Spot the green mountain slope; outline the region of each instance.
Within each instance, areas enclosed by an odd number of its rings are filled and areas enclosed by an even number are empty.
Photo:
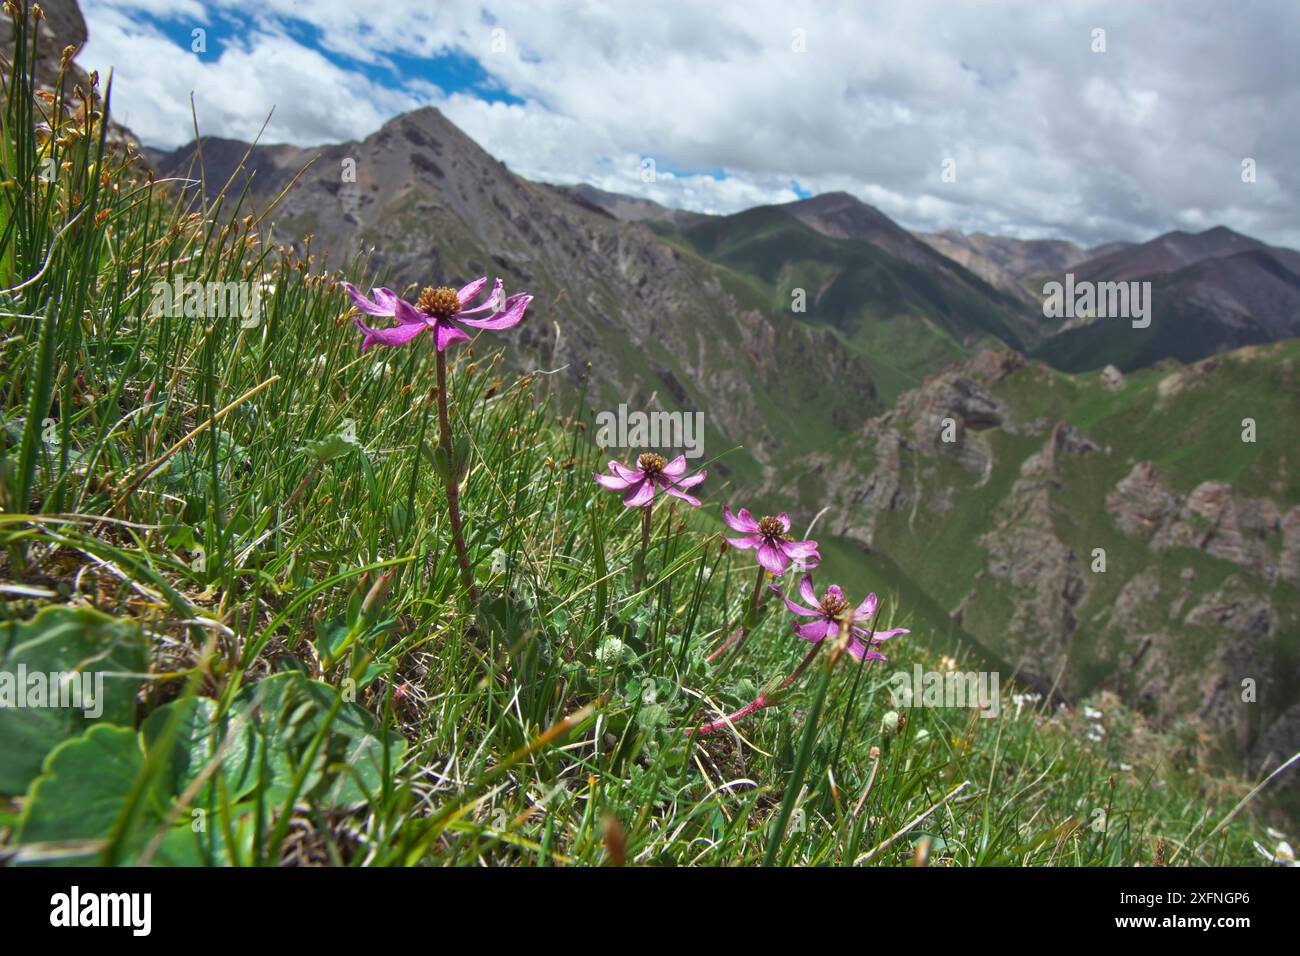
[[[1235,351],[1187,366],[1168,362],[1108,386],[1101,376],[1064,374],[1006,353],[985,353],[933,377],[852,439],[779,473],[768,489],[796,487],[807,501],[834,502],[825,520],[832,530],[873,553],[882,552],[983,646],[1013,662],[1028,681],[1078,696],[1109,688],[1163,723],[1194,718],[1252,771],[1300,750],[1300,390],[1297,385],[1300,343],[1290,342]],[[1242,701],[1243,681],[1250,681],[1257,699]],[[1253,420],[1253,440],[1242,440],[1245,419]]]
[[[965,355],[975,346],[1000,343],[1018,347],[1034,333],[1022,316],[1024,307],[954,263],[921,263],[904,260],[864,240],[829,237],[810,227],[781,207],[762,207],[680,228],[655,224],[660,235],[715,265],[750,294],[748,301],[774,315],[788,315],[804,323],[834,330],[842,342],[880,367],[894,371],[881,376],[890,385],[911,381]],[[895,389],[881,387],[882,394],[892,398]]]

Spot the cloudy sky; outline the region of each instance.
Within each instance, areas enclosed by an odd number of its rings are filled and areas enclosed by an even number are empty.
[[[849,191],[911,228],[985,231],[1029,238],[1061,236],[1089,244],[1223,224],[1271,242],[1300,247],[1300,6],[1293,0],[1097,0],[856,0],[852,2],[617,0],[607,3],[444,0],[238,0],[82,0],[91,38],[80,60],[90,68],[115,68],[114,112],[149,145],[172,148],[192,139],[191,93],[201,133],[252,139],[274,107],[263,141],[308,145],[364,138],[396,113],[432,104],[519,174],[550,182],[582,182],[699,211],[722,212],[834,190]]]

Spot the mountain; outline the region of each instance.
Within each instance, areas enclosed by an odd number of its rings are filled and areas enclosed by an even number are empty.
[[[730,216],[714,216],[685,228],[656,223],[655,229],[666,241],[712,267],[738,300],[772,315],[786,313],[801,324],[833,330],[840,341],[870,364],[881,394],[889,398],[920,381],[921,377],[981,346],[1022,347],[1035,338],[1032,316],[1016,301],[922,243],[877,210],[843,193],[793,203],[752,208]]]
[[[1080,262],[1068,264],[1050,271],[1061,272],[1071,265],[1077,280],[1104,281],[1128,281],[1172,273],[1208,260],[1228,258],[1251,252],[1261,252],[1273,257],[1293,271],[1300,271],[1300,252],[1272,246],[1220,226],[1195,234],[1179,231],[1167,233],[1148,242],[1095,253]]]
[[[50,0],[40,5],[44,16],[40,26],[41,39],[37,47],[36,77],[38,84],[48,89],[52,89],[58,77],[63,50],[70,45],[78,51],[87,41],[87,29],[85,20],[75,0]],[[75,60],[68,63],[64,81],[64,92],[71,95],[74,86],[79,85],[84,89],[88,86],[88,75]],[[14,35],[13,22],[6,12],[0,16],[0,58],[7,59],[13,47]],[[6,64],[6,74],[12,68]]]
[[[1151,282],[1151,325],[1139,329],[1121,318],[1073,317],[1035,322],[1037,335],[1026,346],[1030,354],[1062,370],[1085,371],[1112,365],[1127,372],[1171,358],[1190,362],[1246,345],[1280,341],[1300,335],[1300,252],[1269,245],[1221,226],[1196,233],[1173,231],[1145,243],[1110,243],[1086,251],[1074,244],[1057,240],[1025,241],[952,231],[917,235],[926,243],[1041,314],[1047,282],[1065,282],[1067,273],[1077,289],[1082,283]]]
[[[1300,336],[1300,252],[1267,245],[1221,226],[1195,234],[1174,231],[1143,244],[1104,252],[1071,267],[1075,282],[1151,282],[1151,324],[1139,329],[1122,320],[1101,320],[1067,324],[1033,348],[1032,354],[1061,369],[1086,370],[1112,363],[1124,371],[1147,366],[1169,357],[1189,362],[1244,345],[1279,341]]]
[[[1041,294],[1026,286],[1024,279],[1038,274],[1060,272],[1088,257],[1089,253],[1075,244],[1064,240],[1020,240],[980,233],[964,234],[954,229],[936,233],[916,233],[917,237],[935,250],[959,263],[995,287],[1030,304],[1041,305]]]
[[[739,303],[714,274],[637,222],[621,222],[573,191],[523,180],[485,152],[434,108],[396,117],[364,140],[309,149],[208,139],[153,158],[160,175],[191,175],[201,165],[210,190],[234,177],[228,195],[248,191],[253,208],[264,209],[284,193],[268,222],[273,235],[294,242],[309,234],[311,255],[339,266],[364,251],[371,272],[399,289],[463,281],[484,273],[504,276],[508,289],[532,291],[538,298],[525,323],[507,335],[522,366],[552,370],[567,387],[581,388],[589,362],[594,408],[615,408],[622,401],[648,409],[706,410],[707,448],[745,446],[719,466],[755,478],[772,455],[805,451],[833,438],[881,407],[869,367],[858,355],[836,348],[833,332],[809,324],[790,322]],[[797,411],[803,403],[824,410],[819,422],[809,428]]]
[[[665,221],[680,224],[690,224],[708,218],[703,214],[669,208],[650,200],[608,191],[586,184],[557,186],[561,191],[578,201],[605,212],[618,221],[625,222]]]

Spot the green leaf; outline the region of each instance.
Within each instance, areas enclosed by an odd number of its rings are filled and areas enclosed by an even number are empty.
[[[309,679],[297,672],[276,674],[242,690],[236,700],[236,707],[244,709],[259,727],[270,777],[264,781],[266,801],[273,804],[285,801],[312,741],[341,691],[327,684]],[[380,790],[404,752],[405,740],[395,733],[387,732],[389,763],[385,773],[383,733],[367,710],[353,702],[343,702],[330,727],[327,739],[309,770],[300,796],[328,806],[343,807],[364,803]]]
[[[304,449],[319,461],[326,462],[346,455],[357,448],[356,443],[346,439],[339,432],[325,438],[305,445]]]
[[[93,726],[81,737],[63,743],[50,754],[42,774],[33,786],[16,834],[16,843],[85,843],[84,848],[73,857],[61,859],[57,862],[90,861],[100,852],[98,844],[107,838],[124,810],[133,785],[144,767],[144,757],[133,729],[106,725]]]
[[[146,640],[137,624],[113,618],[94,610],[59,605],[45,608],[27,622],[8,622],[0,633],[0,739],[3,743],[4,759],[0,761],[0,794],[22,794],[41,771],[42,762],[57,745],[82,733],[90,724],[99,722],[133,725],[136,699],[148,661]],[[53,696],[45,694],[46,706],[14,706],[34,703],[32,675],[43,675],[47,685],[50,673],[86,675],[76,679],[78,690],[87,688],[93,693],[101,680],[91,675],[102,675],[102,694],[92,707],[82,709],[48,706]],[[67,702],[73,703],[71,683],[63,682]],[[20,673],[26,676],[25,686],[19,686]]]
[[[146,753],[165,746],[167,755],[161,774],[160,785],[166,792],[178,797],[219,758],[226,798],[233,804],[256,787],[257,741],[251,724],[244,712],[236,710],[217,721],[217,703],[209,698],[185,697],[174,701],[154,711],[143,723],[141,732]],[[214,770],[192,802],[193,806],[206,807],[215,776]]]

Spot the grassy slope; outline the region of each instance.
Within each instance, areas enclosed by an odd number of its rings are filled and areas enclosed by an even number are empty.
[[[748,865],[771,853],[782,863],[908,863],[914,841],[929,837],[932,864],[1100,864],[1249,862],[1261,827],[1244,814],[1212,836],[1244,787],[1201,773],[1183,744],[1130,728],[1141,720],[1108,705],[1106,741],[1088,740],[1082,718],[1006,705],[999,720],[977,720],[971,711],[913,708],[901,735],[881,731],[886,668],[836,667],[811,750],[800,750],[811,691],[742,723],[746,744],[726,733],[692,744],[678,729],[747,701],[761,682],[790,670],[804,649],[774,611],[734,665],[714,668],[701,660],[746,598],[754,570],[748,554],[719,554],[702,515],[658,526],[645,590],[632,592],[628,568],[638,540],[637,519],[589,481],[598,458],[537,399],[536,383],[499,376],[484,343],[458,352],[450,374],[458,443],[473,447],[463,490],[470,540],[485,605],[473,616],[458,589],[438,477],[420,446],[432,442],[429,347],[361,354],[333,276],[321,276],[237,231],[223,235],[202,219],[179,223],[163,191],[114,170],[107,192],[84,180],[40,185],[38,145],[8,138],[2,178],[17,180],[0,205],[0,285],[17,285],[51,253],[53,266],[0,309],[0,387],[4,418],[3,576],[53,594],[7,602],[3,613],[14,622],[53,602],[87,605],[148,626],[151,677],[138,705],[141,720],[169,701],[199,698],[228,715],[237,690],[292,671],[317,681],[329,700],[354,676],[370,720],[406,740],[405,755],[364,802],[329,809],[261,769],[249,795],[209,797],[219,828],[194,835],[185,796],[144,789],[152,766],[127,777],[102,830],[82,815],[44,817],[47,834],[99,841],[74,852],[73,861],[138,860],[153,833],[170,834],[166,851],[189,863],[328,862],[355,864],[604,863],[620,841],[633,862]],[[232,281],[269,274],[276,287],[255,330],[224,320],[148,315],[141,289],[177,270]],[[51,771],[25,793],[0,794],[0,845],[32,854],[16,837],[32,819],[37,792],[92,784],[90,763],[61,781]],[[352,652],[340,657],[322,643],[322,627],[353,614],[365,574],[393,570],[390,592],[352,634]],[[921,643],[897,639],[890,665],[935,664]],[[64,156],[75,172],[98,160],[90,134]],[[785,794],[797,799],[787,833],[772,839],[773,820]],[[819,579],[854,573],[832,547]],[[226,739],[221,723],[202,722],[195,732],[215,746]],[[317,767],[329,781],[350,774],[343,757]],[[61,429],[58,448],[39,442],[45,416]],[[904,592],[882,623],[912,620]],[[51,251],[51,237],[78,215],[85,223]],[[942,802],[926,822],[891,844],[890,837]],[[332,443],[352,419],[358,445]],[[275,714],[257,732],[276,733]]]

